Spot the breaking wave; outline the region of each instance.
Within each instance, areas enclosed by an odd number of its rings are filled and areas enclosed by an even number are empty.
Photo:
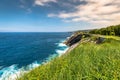
[[[2,66],[0,66],[0,70],[1,68],[0,73],[0,80],[15,80],[19,77],[22,76],[23,73],[26,73],[35,68],[50,61],[56,57],[63,55],[68,49],[68,48],[64,43],[63,45],[64,40],[63,40],[58,43],[56,43],[57,47],[58,47],[55,51],[56,53],[52,55],[51,55],[42,62],[38,61],[36,61],[29,65],[24,67],[20,68],[16,65],[11,65],[13,66],[6,67],[2,69]]]

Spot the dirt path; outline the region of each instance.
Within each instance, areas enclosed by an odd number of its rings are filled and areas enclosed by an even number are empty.
[[[71,47],[65,52],[68,53],[78,46],[79,44],[79,42],[77,42],[77,43],[71,46]]]

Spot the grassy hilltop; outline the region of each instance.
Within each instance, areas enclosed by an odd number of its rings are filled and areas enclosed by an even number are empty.
[[[96,36],[93,36],[85,38],[82,39],[78,46],[71,51],[67,53],[60,57],[58,57],[53,60],[47,64],[46,64],[34,69],[28,73],[24,74],[24,76],[17,80],[120,80],[120,37],[112,36],[101,36],[105,38],[103,42],[99,44],[96,44],[95,42],[98,36],[98,34],[96,38]]]
[[[109,38],[105,40],[104,43],[100,44],[99,45],[91,42],[84,42],[80,44],[73,50],[69,53],[67,53],[61,57],[55,59],[49,63],[45,65],[43,65],[33,70],[19,79],[20,80],[99,80],[97,79],[104,80],[119,80],[120,78],[120,40],[110,39]]]

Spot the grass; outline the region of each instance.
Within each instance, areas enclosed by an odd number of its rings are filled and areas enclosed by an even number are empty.
[[[58,58],[56,58],[49,63],[45,65],[43,65],[33,70],[28,73],[24,74],[24,76],[17,80],[120,80],[120,41],[118,40],[112,39],[108,39],[103,42],[105,43],[99,44],[100,45],[94,43],[88,42],[86,42],[82,43],[69,53],[66,54]]]
[[[120,37],[116,36],[106,36],[106,38],[110,38],[118,40],[120,40]]]
[[[98,35],[105,38],[111,38],[116,40],[120,40],[120,37],[119,36],[115,36],[105,35]]]

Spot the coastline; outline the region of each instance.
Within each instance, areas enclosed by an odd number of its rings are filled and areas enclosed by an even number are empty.
[[[78,42],[73,45],[69,47],[69,49],[64,53],[66,54],[73,50],[74,49],[79,45],[79,42]]]
[[[2,79],[7,80],[15,80],[20,77],[22,77],[19,75],[23,74],[22,75],[25,73],[27,73],[33,69],[42,65],[46,65],[47,63],[51,62],[51,60],[55,58],[60,57],[66,53],[70,50],[71,50],[71,47],[69,47],[62,42],[67,41],[66,40],[67,38],[63,41],[63,40],[58,43],[57,42],[58,47],[65,48],[63,50],[57,49],[55,51],[56,53],[49,56],[44,60],[42,61],[44,62],[38,63],[40,62],[36,61],[25,67],[25,68],[28,68],[26,69],[28,70],[24,69],[24,67],[20,68],[17,67],[17,65],[14,65],[4,68],[1,70],[0,71],[0,72],[4,73],[0,76],[0,80],[4,80]]]

